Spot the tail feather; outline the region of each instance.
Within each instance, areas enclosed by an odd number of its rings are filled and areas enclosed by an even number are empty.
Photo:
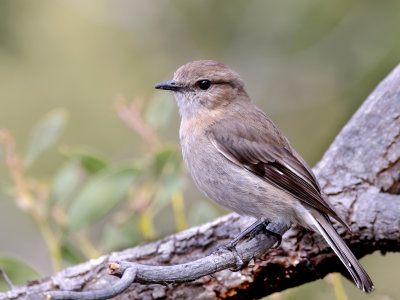
[[[327,215],[323,214],[319,212],[314,212],[316,213],[311,213],[311,218],[315,226],[322,235],[333,250],[347,269],[354,281],[358,288],[359,288],[365,292],[371,292],[374,288],[373,283],[369,276],[360,264],[357,259],[336,231],[333,226]]]

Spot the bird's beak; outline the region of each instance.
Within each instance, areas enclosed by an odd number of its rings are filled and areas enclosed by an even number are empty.
[[[177,84],[174,80],[169,80],[171,81],[167,81],[161,82],[155,85],[155,88],[158,89],[166,90],[177,91],[181,89],[182,87]]]

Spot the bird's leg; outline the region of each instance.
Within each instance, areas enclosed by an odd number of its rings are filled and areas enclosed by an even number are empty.
[[[241,269],[244,265],[244,263],[237,252],[236,248],[237,244],[243,240],[247,235],[250,235],[250,239],[254,238],[259,232],[264,231],[274,236],[278,239],[277,244],[273,247],[276,248],[281,244],[282,236],[272,231],[267,229],[266,227],[269,223],[269,221],[263,218],[259,219],[240,233],[229,243],[218,248],[215,252],[221,249],[224,249],[230,251],[234,254],[236,260],[236,264],[235,268],[230,269],[233,271],[237,271]]]
[[[279,234],[266,228],[266,226],[270,223],[267,219],[261,218],[244,230],[238,235],[229,243],[224,246],[228,249],[231,249],[235,247],[238,243],[248,235],[250,235],[249,238],[250,239],[254,238],[259,232],[264,231],[273,236],[277,238],[277,241],[273,248],[278,248],[280,245],[282,240],[282,236]]]
[[[260,230],[264,229],[267,224],[270,222],[263,218],[261,218],[245,229],[235,237],[232,241],[225,245],[223,247],[229,250],[231,250],[236,247],[238,243],[242,240],[248,235],[250,234],[250,238],[253,238]]]
[[[273,248],[277,248],[281,245],[282,239],[282,235],[279,234],[266,228],[264,228],[265,231],[271,235],[277,238],[277,242],[271,247]]]
[[[259,219],[251,225],[236,236],[232,241],[225,245],[218,247],[218,249],[212,252],[217,252],[221,249],[227,250],[233,253],[234,256],[236,260],[236,265],[235,267],[230,270],[232,271],[238,271],[243,268],[244,264],[244,263],[237,252],[236,247],[239,242],[244,239],[247,235],[251,234],[251,238],[255,236],[259,231],[265,229],[266,223],[267,221],[264,219]]]

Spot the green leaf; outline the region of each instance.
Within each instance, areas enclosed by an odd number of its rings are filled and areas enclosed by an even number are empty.
[[[107,170],[97,174],[90,179],[82,189],[74,200],[67,212],[68,219],[67,228],[72,231],[77,230],[90,225],[95,221],[105,215],[119,202],[125,197],[129,188],[138,176],[139,172],[138,168],[124,168],[126,169],[111,171]]]
[[[59,108],[50,112],[43,117],[34,127],[31,133],[30,139],[25,159],[25,166],[28,167],[32,165],[41,154],[55,145],[63,130],[67,121],[68,115],[67,110]]]
[[[108,166],[107,162],[98,156],[95,155],[85,150],[78,150],[74,149],[76,150],[64,150],[63,153],[65,155],[69,158],[79,160],[83,168],[87,171],[93,174],[103,170]]]
[[[160,150],[156,152],[153,159],[154,163],[154,171],[156,177],[166,172],[169,173],[173,173],[180,167],[181,163],[181,161],[175,149],[169,147],[165,147]]]
[[[75,161],[67,161],[58,171],[54,177],[52,183],[51,187],[50,196],[52,204],[56,203],[60,205],[65,208],[72,199],[84,179],[84,173],[79,163]]]
[[[72,244],[67,242],[62,244],[61,249],[63,261],[71,265],[75,265],[79,263],[84,262],[86,259],[84,255]]]
[[[171,98],[167,93],[154,93],[154,96],[150,99],[148,104],[144,113],[145,122],[149,124],[153,129],[157,130],[163,128],[170,121],[173,112],[175,108],[175,104]]]
[[[17,259],[11,257],[5,256],[0,256],[0,265],[3,269],[11,281],[15,285],[21,285],[26,283],[26,281],[36,279],[41,276],[31,267],[23,262],[22,262]],[[10,290],[8,286],[0,276],[0,291],[6,292],[4,291]]]
[[[137,244],[143,240],[143,236],[140,232],[138,221],[139,217],[132,216],[125,222],[121,224],[107,224],[104,230],[100,246],[102,253],[109,253],[113,251],[116,251],[131,247]]]
[[[155,153],[153,158],[154,186],[155,194],[153,200],[154,209],[154,213],[157,213],[166,207],[170,202],[172,194],[179,190],[183,190],[184,183],[182,175],[182,163],[177,151],[174,148],[165,147]]]
[[[178,191],[182,191],[185,183],[184,178],[180,173],[176,172],[163,177],[161,181],[160,179],[159,186],[155,193],[153,200],[154,209],[154,213],[156,214],[165,208],[170,202],[173,194]]]

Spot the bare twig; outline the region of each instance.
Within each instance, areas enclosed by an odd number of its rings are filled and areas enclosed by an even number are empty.
[[[12,282],[7,275],[3,268],[0,265],[0,274],[1,276],[10,288],[11,289],[15,288],[14,287],[13,283]]]
[[[126,268],[123,273],[121,279],[111,286],[100,290],[82,292],[70,291],[65,291],[45,292],[44,294],[48,299],[61,300],[66,299],[75,300],[75,299],[79,300],[83,299],[88,300],[99,300],[108,299],[115,296],[120,294],[124,291],[135,281],[136,275],[136,268]]]
[[[120,118],[128,127],[132,129],[141,136],[141,138],[153,148],[157,148],[160,144],[157,135],[153,131],[143,120],[141,116],[141,102],[137,101],[138,104],[132,103],[129,107],[126,100],[124,96],[120,95],[115,99],[115,104],[118,114]]]
[[[61,251],[56,237],[52,229],[44,212],[43,205],[48,199],[48,195],[40,184],[31,180],[27,177],[21,156],[17,153],[15,139],[11,132],[5,129],[0,129],[0,143],[4,145],[4,156],[6,164],[16,187],[16,204],[20,209],[29,213],[37,223],[48,248],[49,248],[54,269],[59,271],[61,268]]]
[[[109,274],[122,276],[121,280],[107,288],[100,291],[98,290],[90,292],[76,292],[64,291],[46,292],[50,297],[49,299],[57,300],[62,299],[106,299],[103,295],[116,296],[127,288],[134,282],[147,283],[157,283],[161,284],[168,283],[172,283],[189,282],[210,274],[236,266],[236,261],[235,254],[231,251],[221,248],[220,250],[205,257],[188,263],[168,266],[161,266],[147,265],[125,261],[110,263]],[[237,246],[237,254],[245,265],[252,260],[261,256],[277,242],[277,238],[265,232],[259,234],[250,240],[243,243]],[[288,226],[270,224],[267,228],[280,234],[284,234],[288,230]],[[122,278],[127,286],[121,284]],[[114,295],[115,291],[120,291]],[[129,271],[129,275],[125,274]]]

